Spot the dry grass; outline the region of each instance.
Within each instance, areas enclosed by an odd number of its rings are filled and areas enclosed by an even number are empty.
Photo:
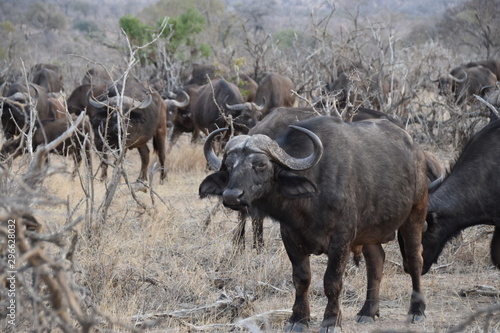
[[[207,227],[204,222],[216,204],[216,199],[200,200],[197,193],[200,182],[207,174],[201,145],[191,145],[184,136],[168,157],[169,181],[162,185],[154,184],[156,194],[154,206],[149,193],[137,193],[138,199],[148,206],[144,211],[130,195],[126,186],[121,186],[110,208],[106,224],[94,222],[89,238],[82,223],[78,225],[79,237],[70,272],[75,283],[83,288],[80,294],[83,309],[94,318],[99,330],[128,331],[134,328],[152,332],[234,331],[277,332],[281,330],[293,304],[294,290],[291,280],[291,267],[280,239],[278,224],[265,220],[265,248],[260,254],[251,248],[251,232],[247,232],[246,249],[238,253],[232,245],[232,232],[236,226],[237,214],[222,208],[218,209]],[[462,291],[485,285],[500,289],[499,274],[489,261],[489,245],[492,228],[480,227],[468,230],[447,247],[439,262],[446,267],[434,270],[423,278],[423,287],[428,303],[426,322],[417,325],[405,323],[411,289],[409,276],[402,271],[399,250],[395,241],[386,245],[387,258],[381,292],[381,317],[372,325],[355,324],[354,319],[363,302],[366,290],[366,280],[363,262],[359,268],[350,263],[344,280],[342,332],[447,332],[478,310],[499,304],[499,298],[472,293],[462,297]],[[63,227],[69,213],[84,196],[79,179],[71,177],[69,172],[57,172],[45,179],[43,192],[69,201],[67,205],[39,208],[37,216],[43,224],[42,233],[50,233]],[[326,256],[312,257],[313,280],[310,294],[312,318],[311,330],[318,331],[326,301],[323,293],[322,278],[326,263]],[[482,317],[468,325],[464,332],[495,332],[500,330],[499,309],[491,318]],[[139,172],[138,153],[132,150],[128,155],[127,172],[132,180]],[[95,202],[101,203],[106,185],[96,180],[94,184]],[[21,159],[12,166],[13,175],[23,173],[27,159]],[[52,157],[52,166],[64,166],[68,161],[60,157]],[[260,314],[268,314],[248,322],[239,320]],[[33,324],[28,321],[20,327],[27,332]],[[81,205],[76,214],[85,214],[85,205]],[[48,246],[47,251],[59,251]],[[98,164],[94,158],[94,171]]]

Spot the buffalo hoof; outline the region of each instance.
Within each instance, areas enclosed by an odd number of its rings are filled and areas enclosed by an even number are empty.
[[[320,333],[333,333],[335,330],[335,326],[330,326],[326,327],[320,327]]]
[[[410,323],[420,323],[424,321],[425,317],[425,315],[421,314],[409,314],[407,317],[407,322]]]
[[[356,322],[358,323],[367,324],[371,324],[375,322],[375,318],[369,316],[359,315],[356,318]]]
[[[284,332],[308,332],[308,325],[300,323],[290,323],[289,321],[285,327]]]

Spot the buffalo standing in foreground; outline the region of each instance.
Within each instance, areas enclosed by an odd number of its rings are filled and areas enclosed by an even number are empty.
[[[458,235],[460,231],[472,226],[483,224],[496,226],[491,244],[491,257],[495,266],[500,269],[500,207],[499,203],[500,193],[500,177],[498,177],[498,171],[500,167],[500,121],[496,120],[490,123],[469,140],[449,174],[442,181],[431,187],[429,194],[428,214],[427,219],[428,227],[423,236],[423,243],[424,249],[423,256],[424,260],[423,273],[425,274],[437,260],[447,242]]]
[[[426,215],[427,195],[426,163],[424,154],[413,142],[407,132],[386,120],[364,121],[347,123],[332,117],[318,117],[298,123],[274,140],[264,135],[238,136],[227,142],[222,162],[213,152],[210,141],[221,130],[211,133],[205,144],[205,155],[209,164],[216,172],[208,176],[201,184],[199,190],[200,198],[213,195],[222,197],[225,206],[238,210],[252,209],[279,222],[283,242],[293,268],[293,278],[296,294],[292,315],[285,330],[299,332],[306,330],[310,317],[308,294],[311,278],[309,258],[311,254],[328,254],[328,263],[324,278],[324,288],[328,301],[320,332],[331,332],[340,324],[341,314],[339,299],[342,287],[342,279],[351,250],[358,250],[362,245],[367,267],[368,284],[366,301],[358,314],[358,322],[370,321],[379,314],[379,290],[385,255],[381,244],[394,239],[397,230],[403,238],[406,249],[403,261],[412,279],[413,288],[409,316],[411,321],[421,321],[424,315],[425,302],[421,293],[420,278],[422,268],[421,237]]]
[[[152,138],[154,150],[157,154],[161,168],[161,183],[166,177],[165,163],[166,129],[166,106],[160,95],[155,91],[149,91],[138,82],[131,82],[126,85],[124,96],[111,96],[118,91],[123,91],[120,87],[109,91],[110,98],[105,101],[97,101],[89,96],[89,103],[95,110],[91,120],[96,148],[103,153],[109,148],[115,149],[120,148],[120,138],[126,130],[126,138],[123,142],[123,148],[128,149],[138,148],[141,159],[141,169],[138,180],[147,182],[147,173],[150,157],[150,151],[147,144]],[[104,156],[102,165],[102,178],[105,179],[107,175],[107,163]]]
[[[260,121],[249,131],[248,135],[259,134],[264,134],[274,139],[290,125],[303,120],[321,116],[321,114],[313,109],[308,107],[280,107],[272,110],[265,118]],[[244,247],[244,240],[246,220],[248,214],[252,216],[253,242],[253,247],[259,250],[264,245],[263,234],[263,218],[259,216],[258,212],[249,212],[240,212],[239,222],[235,232],[233,241],[235,245]],[[342,119],[347,122],[375,119],[386,119],[392,122],[398,126],[404,128],[403,124],[399,119],[392,117],[386,113],[380,111],[358,107],[356,108],[346,108],[342,115]],[[430,181],[433,181],[442,175],[442,170],[440,165],[436,158],[430,153],[425,151],[427,166],[427,174]]]

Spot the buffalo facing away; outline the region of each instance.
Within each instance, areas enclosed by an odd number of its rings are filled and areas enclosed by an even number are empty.
[[[115,89],[110,89],[109,93],[110,97],[104,101],[94,100],[89,94],[89,103],[94,109],[91,122],[94,133],[94,139],[97,150],[103,152],[106,158],[108,148],[117,149],[130,149],[137,148],[141,158],[141,169],[138,180],[147,182],[147,174],[150,157],[150,151],[147,144],[152,138],[154,150],[157,154],[161,168],[160,180],[163,181],[166,177],[165,163],[166,145],[166,106],[160,95],[155,91],[149,91],[138,82],[130,82],[126,84],[124,96],[114,95]],[[103,159],[102,168],[102,179],[106,178],[107,168],[107,162]],[[122,147],[120,147],[121,138],[125,138],[122,143]],[[115,91],[123,91],[119,86]]]
[[[500,164],[500,121],[496,120],[486,126],[469,140],[449,174],[444,178],[432,185],[429,194],[428,214],[427,219],[428,227],[423,236],[423,242],[424,250],[423,254],[424,262],[423,273],[426,273],[437,260],[447,242],[459,234],[461,230],[481,224],[495,226],[494,234],[491,243],[491,258],[495,266],[500,269],[500,206],[498,201],[500,197],[500,179],[498,175]]]
[[[427,194],[426,161],[423,153],[403,129],[386,120],[363,121],[348,123],[333,117],[316,117],[296,124],[274,140],[264,135],[238,135],[227,143],[222,161],[215,155],[210,142],[220,130],[211,133],[204,146],[205,155],[212,169],[218,170],[204,179],[199,188],[200,197],[221,196],[225,206],[237,210],[254,210],[279,222],[283,242],[292,265],[294,286],[296,290],[295,303],[286,331],[303,332],[310,319],[308,292],[311,281],[309,255],[327,254],[328,261],[324,279],[324,288],[328,301],[321,326],[321,332],[331,332],[340,324],[341,312],[339,299],[342,287],[342,280],[351,251],[361,247],[366,260],[368,288],[366,300],[358,315],[357,322],[370,322],[379,314],[379,290],[385,255],[381,244],[394,239],[396,231],[402,236],[406,249],[403,261],[412,279],[413,288],[409,316],[411,321],[421,321],[424,315],[425,302],[421,293],[420,278],[423,262],[421,254],[421,236],[426,216]]]

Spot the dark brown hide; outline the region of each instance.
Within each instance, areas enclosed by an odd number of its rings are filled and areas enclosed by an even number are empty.
[[[428,272],[432,264],[436,262],[446,243],[463,230],[470,227],[482,224],[495,226],[495,230],[491,244],[491,257],[495,266],[500,269],[500,207],[498,200],[500,193],[500,179],[497,174],[500,166],[500,121],[496,120],[490,123],[469,140],[450,172],[441,183],[433,187],[429,194],[429,199],[427,220],[428,226],[422,241],[424,248],[423,256],[424,260],[423,273]]]
[[[230,116],[233,121],[233,126],[238,133],[248,133],[248,130],[256,124],[256,116],[254,113],[243,112],[237,109],[230,109],[229,107],[234,105],[243,103],[243,98],[237,86],[223,79],[219,79],[205,85],[201,89],[193,109],[193,121],[195,126],[195,130],[199,130],[207,134],[216,129],[228,126],[226,118]]]
[[[212,166],[221,165],[221,169],[210,175],[200,184],[200,197],[213,195],[222,197],[224,205],[233,209],[244,210],[249,208],[280,223],[282,239],[292,265],[296,294],[292,315],[285,331],[298,331],[305,328],[310,318],[308,291],[311,280],[309,258],[311,254],[327,254],[328,262],[324,277],[324,286],[328,301],[321,326],[324,333],[340,324],[341,313],[339,299],[341,293],[343,276],[350,253],[362,246],[367,266],[368,282],[366,300],[358,315],[358,321],[363,322],[373,318],[379,314],[379,289],[385,255],[381,244],[394,239],[396,231],[401,234],[405,245],[404,262],[412,279],[413,289],[409,311],[410,321],[422,321],[426,304],[421,293],[420,278],[422,268],[421,241],[427,206],[427,184],[425,156],[403,129],[386,120],[363,121],[348,123],[332,117],[316,117],[296,124],[300,128],[309,130],[312,135],[293,129],[286,130],[273,141],[266,136],[237,136],[227,143],[222,161],[215,161],[213,153],[205,153]],[[318,139],[323,145],[323,154],[317,164],[307,169],[292,166],[290,159],[301,165],[317,156]]]
[[[84,84],[75,88],[69,96],[66,101],[68,112],[71,114],[79,115],[82,112],[86,110],[88,118],[91,118],[94,112],[94,108],[88,101],[89,96],[97,100],[103,99],[103,95],[106,91],[106,85],[101,85],[93,86],[89,84]]]
[[[158,92],[146,89],[142,84],[131,81],[126,84],[121,111],[121,114],[125,115],[122,122],[117,115],[121,102],[116,93],[122,91],[121,87],[108,89],[108,99],[99,103],[93,100],[89,100],[95,109],[91,119],[92,126],[94,133],[94,141],[98,151],[106,152],[107,148],[119,149],[119,135],[123,138],[124,148],[129,149],[137,148],[141,158],[141,170],[138,180],[147,181],[147,174],[150,157],[150,151],[147,144],[152,139],[154,150],[157,154],[161,168],[160,180],[163,181],[166,177],[165,161],[166,147],[166,105]],[[102,178],[105,179],[107,175],[107,164],[105,155],[102,165]],[[123,137],[123,128],[120,132],[121,124],[129,124],[126,128],[127,135]]]
[[[75,168],[74,174],[76,174],[78,168],[81,163],[82,157],[82,150],[84,150],[89,167],[91,167],[91,154],[90,123],[85,119],[73,133],[73,135],[69,137],[55,148],[52,152],[65,156],[74,156]],[[62,118],[53,120],[41,120],[41,126],[36,126],[32,139],[33,152],[41,145],[47,144],[56,139],[65,132],[69,128],[71,124],[67,118]],[[3,159],[10,157],[15,158],[27,152],[26,139],[23,135],[17,138],[13,138],[6,141],[2,147],[0,153]],[[75,121],[77,117],[73,116],[72,120]]]
[[[31,109],[36,110],[37,120],[51,119],[55,119],[56,115],[54,114],[49,106],[47,92],[44,88],[35,84],[30,84],[29,90],[24,84],[15,83],[10,86],[5,96],[1,98],[3,103],[2,117],[1,118],[5,137],[9,139],[20,134],[20,130],[24,130],[30,124],[31,114]]]

